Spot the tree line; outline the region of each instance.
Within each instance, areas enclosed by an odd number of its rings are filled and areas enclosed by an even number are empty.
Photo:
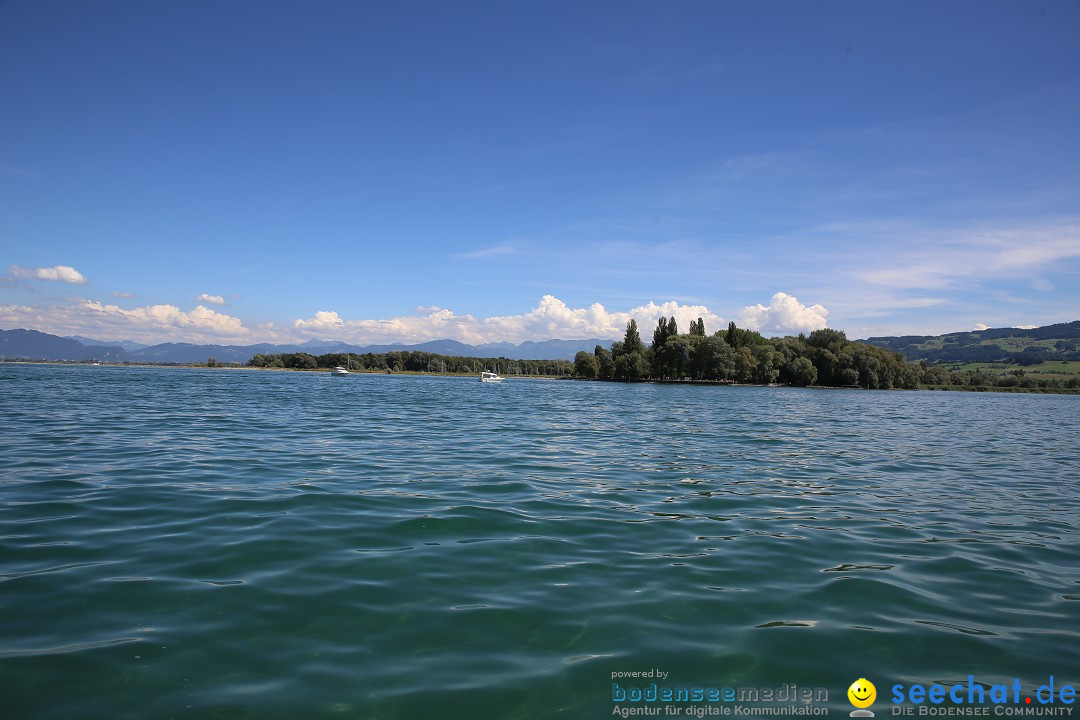
[[[521,375],[567,377],[573,374],[573,364],[565,360],[514,360],[503,357],[487,358],[447,356],[423,351],[393,351],[384,353],[367,353],[363,354],[329,353],[316,356],[306,353],[256,354],[246,365],[254,367],[300,369],[305,370],[328,369],[338,366],[347,367],[350,371],[451,373],[476,374],[486,370],[499,372],[510,375]]]
[[[766,338],[757,332],[739,327],[732,321],[726,329],[707,335],[702,318],[691,322],[688,334],[680,334],[675,317],[659,319],[649,346],[643,343],[635,320],[629,320],[623,339],[612,344],[610,349],[597,345],[593,353],[578,352],[574,362],[574,376],[587,379],[632,381],[643,380],[687,380],[806,386],[811,385],[876,389],[914,389],[922,385],[1034,387],[1056,388],[1080,386],[1080,378],[1064,381],[1048,378],[1036,379],[1028,375],[995,376],[982,373],[956,373],[941,367],[909,362],[898,352],[848,340],[844,331],[826,328],[793,337]]]

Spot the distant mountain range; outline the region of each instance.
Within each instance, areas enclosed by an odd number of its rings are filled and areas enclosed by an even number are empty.
[[[339,352],[359,354],[399,351],[420,351],[457,357],[503,357],[516,360],[572,360],[579,350],[592,351],[598,344],[608,348],[612,341],[599,339],[526,342],[516,345],[505,342],[471,345],[452,340],[438,340],[412,345],[396,344],[361,346],[328,340],[313,340],[293,345],[258,344],[242,346],[166,343],[148,346],[131,341],[104,341],[80,336],[61,337],[33,330],[0,330],[0,359],[18,359],[147,363],[205,363],[210,357],[224,363],[247,363],[254,355],[305,352],[315,355]],[[1048,360],[1080,360],[1080,320],[1035,328],[998,328],[933,336],[903,336],[873,337],[858,341],[902,353],[910,361],[925,360],[930,363],[1011,362],[1029,365]]]
[[[76,335],[69,338],[88,346],[118,346],[127,351],[133,351],[148,347],[146,344],[138,343],[130,340],[118,341],[103,341]]]
[[[0,359],[16,359],[150,363],[205,363],[210,357],[224,363],[247,363],[255,354],[266,354],[306,352],[314,355],[349,352],[357,354],[403,351],[422,351],[441,355],[465,357],[501,357],[518,360],[572,359],[580,349],[592,352],[596,345],[610,346],[612,340],[552,340],[541,342],[524,342],[518,345],[507,343],[493,343],[475,346],[452,340],[439,340],[413,345],[403,344],[359,346],[337,341],[312,340],[296,345],[257,344],[242,346],[166,343],[148,346],[130,341],[103,341],[80,336],[61,337],[33,330],[0,330]]]

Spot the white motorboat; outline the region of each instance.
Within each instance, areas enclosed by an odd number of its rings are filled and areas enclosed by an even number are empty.
[[[500,376],[494,372],[484,371],[481,373],[480,380],[482,382],[487,382],[496,383],[503,382],[504,378]]]
[[[332,371],[332,376],[345,376],[350,374],[350,371],[345,367],[339,366],[335,366]],[[351,353],[347,355],[347,365],[351,365]]]

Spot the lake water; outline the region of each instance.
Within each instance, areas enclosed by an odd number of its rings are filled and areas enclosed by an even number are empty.
[[[746,388],[513,380],[495,386],[462,378],[0,364],[0,716],[7,718],[607,718],[614,710],[612,673],[662,669],[670,686],[827,688],[830,715],[848,717],[847,686],[863,676],[878,685],[877,717],[889,716],[889,688],[897,683],[1021,682],[1027,694],[1048,681],[1080,683],[1080,398],[1071,396]],[[618,679],[620,689],[657,681]]]

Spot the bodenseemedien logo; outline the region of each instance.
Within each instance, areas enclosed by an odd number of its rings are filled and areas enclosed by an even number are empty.
[[[876,698],[876,688],[871,682],[864,678],[860,678],[852,683],[848,689],[847,695],[850,702],[857,709],[850,713],[850,717],[874,717],[874,713],[868,709],[874,702]]]

